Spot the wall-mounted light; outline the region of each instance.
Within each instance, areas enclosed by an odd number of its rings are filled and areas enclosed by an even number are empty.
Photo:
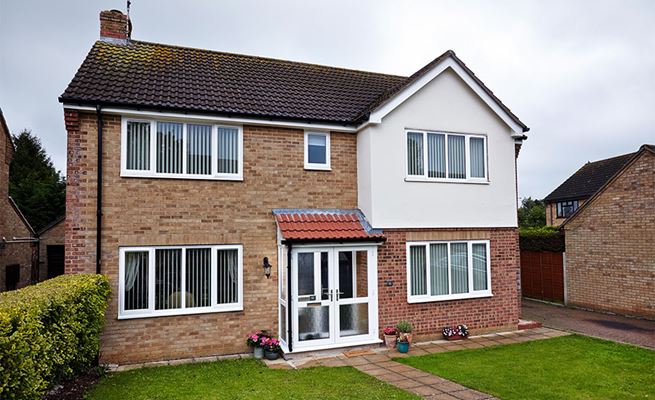
[[[268,280],[270,278],[272,266],[271,265],[269,262],[268,257],[264,257],[263,260],[263,265],[264,272]]]

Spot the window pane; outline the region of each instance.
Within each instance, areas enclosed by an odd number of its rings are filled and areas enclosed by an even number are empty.
[[[444,295],[449,294],[448,287],[448,253],[447,244],[444,243],[440,244],[430,244],[430,262],[431,284],[431,295]]]
[[[472,244],[473,280],[473,290],[487,290],[487,265],[486,244]]]
[[[446,176],[445,137],[446,136],[442,134],[428,134],[428,177],[445,178]]]
[[[210,289],[211,275],[211,249],[207,248],[201,248],[197,249],[188,249],[186,253],[186,308],[197,307],[207,307],[211,305]]]
[[[425,246],[410,246],[410,264],[411,282],[410,291],[411,295],[423,295],[427,294],[426,275],[427,274],[426,267],[426,250]]]
[[[150,123],[146,122],[127,122],[127,160],[126,167],[130,170],[150,170]]]
[[[310,253],[298,253],[298,296],[314,295],[314,278],[314,253],[308,252]]]
[[[212,127],[208,125],[203,125],[187,124],[187,173],[192,174],[202,174],[206,175],[211,174],[211,141]]]
[[[471,166],[470,164],[471,177],[480,178],[485,178],[484,148],[484,139],[480,138],[476,138],[470,137],[470,148]]]
[[[465,141],[465,137],[457,135],[448,135],[448,177],[456,179],[465,179],[466,177]]]
[[[407,135],[407,149],[408,175],[424,175],[423,152],[423,134],[415,132],[409,132]]]
[[[218,127],[218,173],[233,174],[239,174],[238,168],[239,150],[238,146],[239,142],[238,132],[238,128]]]
[[[229,304],[238,302],[238,249],[229,249],[227,250],[217,250],[217,304]]]
[[[327,137],[324,135],[317,135],[307,134],[308,142],[308,163],[317,164],[327,164]]]
[[[339,318],[340,322],[339,327],[340,331],[339,336],[344,337],[367,334],[369,333],[369,320],[368,303],[357,303],[355,304],[347,304],[339,306]]]
[[[182,173],[182,150],[183,126],[181,123],[157,122],[157,172],[166,173]]]
[[[155,251],[155,309],[159,310],[164,309],[174,309],[181,308],[182,299],[181,286],[181,259],[182,249],[162,249]]]
[[[452,281],[451,285],[452,289],[452,294],[464,293],[468,293],[468,247],[467,243],[451,243],[451,269]]]
[[[125,252],[125,274],[124,310],[130,310],[148,309],[148,275],[149,253],[146,251],[138,252]]]

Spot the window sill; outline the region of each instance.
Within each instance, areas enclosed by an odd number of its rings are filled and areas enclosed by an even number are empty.
[[[126,172],[121,172],[121,177],[125,178],[166,179],[191,180],[225,181],[244,181],[243,177],[240,175],[199,175],[177,174],[149,174]]]
[[[304,168],[305,170],[314,171],[332,171],[331,167],[329,166],[305,165]]]
[[[485,292],[481,293],[470,293],[453,295],[441,296],[408,296],[408,303],[412,304],[417,303],[437,302],[457,300],[477,299],[484,298],[489,298],[493,297],[493,294],[489,292]]]
[[[243,306],[235,304],[223,307],[211,307],[192,309],[185,309],[163,310],[152,312],[138,312],[126,314],[119,314],[117,319],[120,320],[164,317],[173,316],[179,316],[203,314],[216,313],[228,312],[243,311]]]
[[[406,177],[404,180],[405,182],[442,183],[470,184],[489,185],[491,181],[480,179],[481,180],[463,179],[458,179],[436,178],[414,177]]]

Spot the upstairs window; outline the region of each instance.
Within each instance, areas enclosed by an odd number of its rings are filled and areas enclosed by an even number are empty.
[[[330,133],[305,132],[304,143],[304,159],[305,169],[330,170]]]
[[[407,131],[406,151],[407,155],[407,180],[461,181],[487,182],[487,165],[486,136],[419,131]]]
[[[577,200],[571,201],[557,202],[557,218],[567,218],[573,214],[578,208],[579,204]]]
[[[197,179],[219,179],[238,180],[242,179],[242,129],[238,127],[164,121],[140,120],[124,119],[122,147],[121,176]]]

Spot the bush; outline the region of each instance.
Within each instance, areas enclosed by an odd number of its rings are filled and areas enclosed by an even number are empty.
[[[411,333],[413,329],[413,328],[412,324],[408,321],[404,320],[402,320],[397,323],[396,328],[400,333]]]
[[[565,252],[565,245],[564,234],[557,227],[545,226],[543,227],[519,228],[520,250],[536,251]]]
[[[95,362],[99,349],[100,334],[104,323],[110,288],[107,278],[101,275],[64,275],[12,292],[0,293],[0,399],[37,399],[52,385],[62,379],[70,378],[89,369]]]

